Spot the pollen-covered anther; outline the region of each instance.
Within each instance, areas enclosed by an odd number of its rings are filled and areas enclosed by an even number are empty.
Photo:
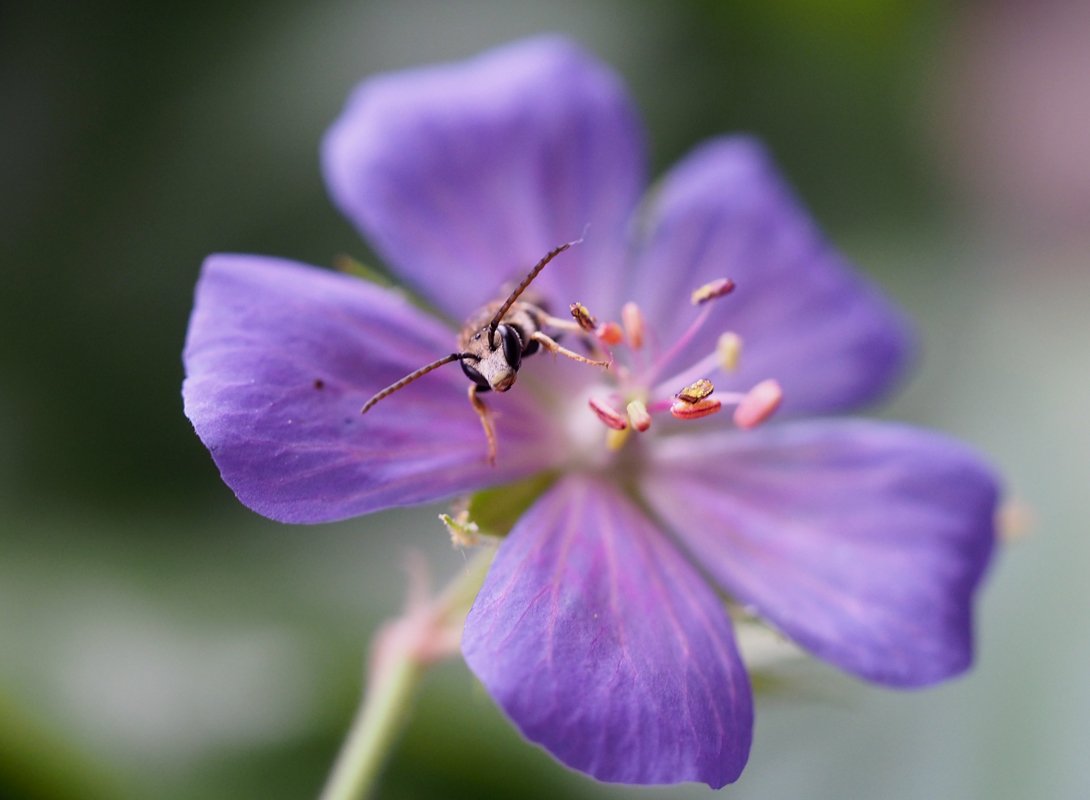
[[[609,404],[595,397],[588,398],[588,404],[591,409],[606,426],[613,430],[621,431],[628,429],[628,420],[626,416],[620,413]]]
[[[615,322],[607,322],[599,325],[595,331],[595,335],[598,340],[605,345],[612,347],[619,345],[624,341],[624,333],[620,325]]]
[[[621,311],[622,324],[630,345],[634,349],[640,349],[644,341],[644,320],[642,312],[636,303],[631,301],[624,304]]]
[[[730,372],[736,369],[740,359],[742,348],[742,338],[735,332],[724,332],[717,341],[716,353],[719,365],[725,372]]]
[[[771,378],[757,384],[748,391],[733,413],[733,421],[739,428],[748,429],[754,428],[767,420],[779,407],[783,398],[783,392],[779,383]]]
[[[627,404],[626,410],[630,424],[636,430],[640,432],[645,432],[650,428],[652,419],[649,411],[645,403],[640,400],[633,400]]]
[[[570,305],[570,313],[582,330],[590,333],[595,332],[598,324],[587,308],[582,304],[577,302]]]
[[[717,398],[708,397],[696,402],[690,402],[678,399],[670,408],[671,415],[678,419],[683,420],[699,419],[719,412],[722,408],[722,402]]]
[[[705,378],[701,378],[683,389],[674,396],[679,400],[691,404],[695,404],[705,399],[714,392],[714,386],[711,381]]]
[[[710,301],[726,295],[732,292],[735,287],[734,281],[729,278],[721,278],[703,285],[691,293],[691,301],[693,305],[702,305]]]

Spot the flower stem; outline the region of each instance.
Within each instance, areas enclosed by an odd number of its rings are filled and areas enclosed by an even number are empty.
[[[391,748],[408,716],[408,709],[426,667],[457,652],[464,621],[494,555],[494,550],[483,547],[442,593],[433,599],[422,598],[420,569],[413,575],[418,591],[411,595],[404,615],[387,623],[375,635],[372,645],[369,680],[366,691],[321,796],[321,800],[360,800],[371,793]]]

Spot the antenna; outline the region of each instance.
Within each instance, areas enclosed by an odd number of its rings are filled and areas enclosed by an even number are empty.
[[[453,353],[428,364],[418,369],[383,389],[371,397],[362,408],[360,413],[364,414],[378,402],[388,396],[412,383],[426,374],[446,364],[468,358],[475,360],[479,360],[478,356],[468,353]]]
[[[511,307],[524,292],[538,275],[551,260],[574,245],[582,243],[583,235],[579,239],[557,246],[546,254],[531,270],[521,282],[511,293],[494,315],[488,325],[489,333],[489,346],[495,349],[495,334],[500,322]]]

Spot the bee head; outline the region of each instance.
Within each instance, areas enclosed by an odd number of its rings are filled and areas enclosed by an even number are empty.
[[[470,337],[465,350],[465,356],[461,361],[463,372],[482,389],[489,389],[499,392],[505,392],[514,385],[521,362],[523,347],[522,337],[518,329],[512,325],[502,324],[496,328],[494,337],[490,336],[489,326],[484,326]]]

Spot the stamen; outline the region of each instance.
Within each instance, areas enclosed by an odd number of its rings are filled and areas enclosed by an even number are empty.
[[[712,310],[712,306],[705,306],[678,340],[664,353],[657,358],[648,377],[648,382],[653,382],[663,369],[671,363],[689,344],[706,322]]]
[[[734,411],[733,420],[738,427],[744,429],[752,429],[767,420],[779,407],[783,398],[783,390],[777,381],[769,379],[757,384],[746,394]]]
[[[627,429],[628,423],[627,418],[618,412],[611,406],[604,402],[592,396],[588,400],[588,405],[605,425],[613,430],[621,431]]]
[[[742,338],[734,332],[725,332],[718,338],[716,349],[716,354],[720,368],[726,372],[734,371],[737,367],[742,349]]]
[[[631,347],[636,350],[641,349],[644,341],[644,321],[642,313],[637,304],[631,301],[622,306],[621,316],[625,331]]]
[[[658,400],[649,402],[647,405],[647,409],[650,414],[653,415],[667,411],[678,401],[674,398],[664,398]]]
[[[624,340],[624,334],[620,326],[615,322],[607,322],[599,325],[595,331],[595,335],[599,341],[608,346],[613,347],[621,344]]]
[[[645,403],[640,400],[633,400],[627,404],[626,410],[631,426],[640,432],[645,432],[650,428],[652,419],[649,411]]]
[[[676,418],[682,420],[698,419],[719,412],[722,408],[722,402],[716,398],[706,398],[693,403],[678,399],[670,408],[670,413]]]
[[[714,386],[711,381],[705,378],[701,378],[674,395],[680,400],[690,404],[695,404],[709,396],[714,392]]]
[[[630,436],[631,430],[627,428],[622,430],[611,429],[607,431],[606,444],[608,450],[615,452],[622,448]]]
[[[579,302],[570,304],[570,310],[571,314],[582,330],[589,333],[595,331],[597,325],[596,321],[587,308]]]
[[[727,332],[720,336],[715,350],[691,366],[665,380],[658,382],[652,391],[652,395],[670,392],[675,385],[682,384],[687,384],[718,369],[725,371],[731,371],[736,368],[740,355],[742,340],[738,335],[732,332]]]
[[[726,295],[733,291],[735,287],[735,283],[729,278],[722,278],[705,284],[692,292],[691,299],[693,305],[702,305],[710,301]]]

